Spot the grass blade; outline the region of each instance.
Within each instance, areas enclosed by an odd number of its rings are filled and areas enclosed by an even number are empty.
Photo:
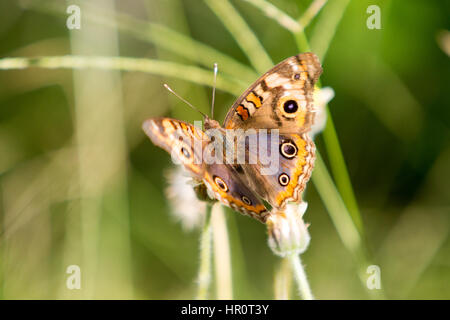
[[[27,58],[6,58],[0,59],[0,70],[21,69],[36,67],[52,69],[61,68],[79,69],[92,68],[111,70],[136,71],[177,78],[199,84],[204,85],[212,86],[213,76],[212,72],[198,67],[165,61],[140,58],[110,57],[92,56],[52,56],[47,57]],[[246,83],[234,78],[218,75],[216,88],[236,95],[240,94]]]
[[[350,1],[351,0],[337,0],[333,1],[330,1],[328,5],[324,8],[322,13],[317,22],[312,34],[310,42],[311,49],[317,54],[320,60],[323,63],[330,44],[332,40],[337,29],[337,27],[342,18],[345,11]]]
[[[212,221],[213,234],[214,254],[215,276],[217,293],[216,298],[220,300],[229,300],[233,299],[232,276],[232,269],[230,248],[229,239],[224,209],[222,205],[218,202],[213,205]]]
[[[271,59],[257,37],[244,20],[239,13],[231,4],[228,0],[205,0],[206,3],[222,22],[229,31],[238,44],[249,59],[251,63],[260,74],[265,73],[268,69],[272,67],[273,63]]]
[[[263,0],[243,0],[253,5],[259,9],[269,18],[273,19],[283,27],[293,33],[299,32],[299,31],[303,30],[304,26],[303,26],[298,22],[286,13],[267,1]]]
[[[198,277],[198,283],[197,300],[203,300],[207,299],[210,285],[211,281],[211,262],[212,248],[211,244],[212,240],[212,235],[211,216],[212,206],[208,204],[205,219],[201,234],[200,245],[200,263]]]
[[[298,20],[298,23],[304,28],[306,28],[314,18],[320,11],[327,2],[327,0],[314,0],[303,14]]]
[[[365,233],[362,220],[356,199],[346,165],[331,115],[327,106],[328,119],[327,125],[322,133],[329,158],[334,160],[330,162],[331,169],[338,189],[348,209],[349,213],[359,232],[363,237]]]

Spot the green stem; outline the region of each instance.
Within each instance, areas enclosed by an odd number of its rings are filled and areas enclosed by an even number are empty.
[[[366,289],[366,275],[365,271],[367,266],[371,265],[368,249],[355,223],[335,185],[321,157],[319,152],[316,151],[316,155],[315,168],[312,176],[312,180],[317,190],[336,229],[338,234],[344,245],[352,254],[358,267],[358,274],[362,284]],[[370,297],[383,298],[383,293],[368,291]]]
[[[318,14],[325,4],[326,4],[327,0],[314,0],[303,14],[298,20],[298,23],[304,28],[306,28],[317,14]]]
[[[332,0],[334,1],[329,1],[327,6],[325,6],[315,25],[311,38],[310,44],[312,49],[323,63],[330,44],[334,36],[337,29],[338,25],[341,20],[350,0]]]
[[[211,242],[212,238],[211,217],[212,206],[208,203],[207,207],[204,224],[202,229],[200,243],[200,263],[198,275],[198,283],[197,300],[203,300],[207,299],[207,297],[211,281],[211,263],[212,249]]]
[[[303,26],[298,22],[286,13],[271,3],[265,0],[243,0],[251,4],[262,11],[267,17],[272,19],[282,26],[284,28],[294,33],[302,30]]]
[[[323,136],[329,159],[333,159],[330,163],[331,170],[335,179],[337,187],[348,209],[348,211],[360,234],[363,238],[365,233],[364,231],[363,224],[351,182],[337,135],[335,128],[334,123],[328,108],[327,109],[327,114],[328,122],[323,132]]]
[[[212,210],[213,212],[211,217],[212,221],[214,252],[215,277],[216,281],[216,289],[217,291],[216,298],[222,300],[230,300],[233,298],[232,289],[232,270],[230,248],[228,231],[223,206],[217,201],[213,206]]]
[[[289,256],[289,258],[297,285],[300,296],[305,300],[314,300],[314,297],[311,290],[310,286],[308,282],[307,277],[302,264],[301,262],[300,255],[298,254],[293,254]]]
[[[297,46],[299,52],[307,52],[311,51],[308,41],[305,34],[303,30],[296,33],[293,33]]]
[[[92,68],[111,70],[136,71],[176,78],[203,85],[213,86],[213,72],[197,67],[172,62],[141,58],[113,57],[91,56],[48,56],[46,57],[24,58],[6,58],[0,59],[0,70],[17,69],[24,69],[32,67],[36,67],[52,69],[63,68],[77,69]],[[246,84],[237,79],[218,75],[217,77],[216,88],[238,95]]]
[[[294,19],[282,10],[265,0],[243,0],[250,3],[263,12],[268,18],[272,19],[294,35],[294,37],[300,52],[310,51],[308,42],[304,33],[304,29],[309,25],[312,20],[319,12],[325,4],[327,0],[315,0],[308,8],[298,21]]]
[[[241,48],[257,71],[262,74],[273,66],[273,62],[261,44],[257,37],[247,24],[246,22],[228,0],[205,0],[206,3],[222,22]]]
[[[346,248],[348,248],[352,253],[356,255],[360,247],[361,242],[360,235],[338,191],[335,186],[331,177],[319,152],[316,151],[315,169],[313,170],[312,180],[327,210],[338,233]]]
[[[289,300],[291,294],[292,272],[290,265],[290,259],[285,257],[280,260],[279,265],[275,273],[274,280],[274,299],[279,300]]]

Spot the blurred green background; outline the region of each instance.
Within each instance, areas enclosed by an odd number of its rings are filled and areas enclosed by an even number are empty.
[[[208,112],[211,96],[209,87],[171,77],[133,71],[26,68],[22,70],[0,70],[0,299],[70,299],[89,298],[192,299],[196,292],[200,230],[185,231],[170,213],[171,208],[164,192],[167,182],[164,172],[172,166],[170,156],[153,145],[141,131],[141,123],[151,116],[168,116],[192,122],[200,119],[197,114],[167,92],[161,85],[165,82],[204,112]],[[305,30],[313,51],[324,57],[324,42],[330,41],[323,64],[322,85],[332,87],[336,94],[329,106],[362,218],[370,261],[380,267],[385,299],[450,299],[450,164],[449,37],[450,5],[447,1],[393,0],[329,0]],[[64,1],[8,1],[0,1],[0,58],[77,55],[136,57],[169,61],[197,66],[199,61],[183,54],[183,44],[176,39],[167,38],[169,45],[160,45],[145,27],[147,22],[169,28],[207,45],[251,68],[251,63],[227,29],[205,2],[200,0]],[[358,275],[359,265],[343,244],[314,184],[310,182],[305,197],[309,205],[304,219],[310,223],[311,244],[302,258],[315,296],[320,299],[366,299],[371,297]],[[230,240],[233,275],[233,297],[239,299],[274,299],[274,275],[280,260],[268,249],[265,225],[226,209],[226,218]],[[245,0],[231,0],[232,4],[252,29],[274,63],[298,53],[294,37],[282,27]],[[312,0],[269,0],[296,20],[308,8]],[[236,96],[218,89],[216,99],[216,118],[221,122]],[[82,290],[68,290],[66,268],[74,264],[81,266]],[[81,30],[68,30],[66,7],[78,3],[82,15]],[[367,7],[374,4],[381,7],[381,30],[370,30],[366,27]],[[335,159],[328,154],[320,133],[315,141],[329,169]],[[234,73],[244,89],[253,80]],[[219,73],[233,74],[219,62]],[[208,58],[203,52],[198,52],[199,59]],[[215,297],[213,284],[210,297]]]

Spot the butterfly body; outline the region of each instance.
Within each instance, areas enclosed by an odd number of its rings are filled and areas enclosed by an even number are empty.
[[[222,126],[216,121],[205,117],[204,130],[188,123],[170,118],[160,118],[150,119],[144,122],[143,129],[153,142],[171,154],[173,160],[179,163],[196,179],[204,183],[210,196],[240,212],[264,222],[269,214],[263,200],[275,209],[283,209],[288,201],[301,202],[301,195],[312,172],[315,156],[315,146],[308,134],[313,123],[315,112],[313,102],[314,85],[322,71],[319,61],[313,53],[304,53],[289,58],[280,63],[263,75],[239,97],[230,109]]]

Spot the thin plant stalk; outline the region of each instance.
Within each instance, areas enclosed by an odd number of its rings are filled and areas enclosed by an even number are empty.
[[[320,11],[327,2],[327,0],[314,0],[305,11],[301,17],[297,20],[300,25],[304,28],[306,28],[314,18]]]
[[[319,152],[316,151],[315,169],[312,176],[312,180],[323,202],[342,241],[346,248],[350,250],[353,254],[357,255],[360,248],[361,242],[360,235],[345,205],[328,172]]]
[[[300,52],[310,51],[307,39],[304,33],[304,29],[308,26],[313,19],[320,11],[325,4],[327,0],[315,0],[298,20],[293,19],[292,17],[269,2],[265,0],[243,0],[250,3],[263,12],[268,18],[272,19],[293,34],[298,47],[301,48]]]
[[[290,264],[289,258],[283,258],[280,262],[278,267],[275,273],[274,280],[274,299],[279,300],[289,300],[291,295],[292,271]]]
[[[321,15],[319,16],[310,39],[310,45],[312,49],[317,55],[322,62],[325,60],[325,57],[338,25],[341,20],[350,0],[336,0],[332,1],[329,1],[327,5],[323,8]]]
[[[294,33],[292,34],[294,38],[299,52],[310,52],[311,50],[308,41],[304,32],[305,31],[299,31],[301,32]]]
[[[265,0],[243,0],[251,4],[262,11],[266,16],[272,19],[278,23],[284,28],[294,33],[298,32],[303,30],[303,26],[298,22],[286,13],[271,3]]]
[[[201,232],[200,245],[200,262],[197,282],[198,280],[197,300],[203,300],[207,299],[210,286],[211,282],[211,267],[212,245],[212,236],[211,215],[212,207],[209,203],[207,207],[203,228]]]
[[[216,298],[222,300],[229,300],[233,299],[232,286],[232,270],[230,248],[228,231],[223,207],[218,201],[213,205],[211,218],[212,222],[214,251],[214,261],[216,285]]]
[[[330,175],[321,157],[319,152],[316,152],[315,170],[312,176],[312,180],[322,200],[342,242],[347,249],[351,252],[356,264],[358,265],[358,275],[362,284],[366,289],[366,268],[371,264],[370,260],[369,251],[351,216]],[[369,295],[374,298],[384,298],[383,292],[368,291]]]
[[[24,69],[34,67],[53,69],[63,68],[80,69],[95,68],[109,70],[135,71],[176,78],[203,85],[213,86],[213,72],[194,66],[166,61],[142,58],[113,57],[99,56],[45,56],[47,57],[24,58],[20,57],[14,58],[6,58],[0,59],[0,70],[19,69]],[[242,89],[246,84],[236,78],[227,77],[219,75],[217,77],[216,88],[239,96]]]
[[[300,296],[305,300],[315,300],[313,295],[303,266],[301,262],[300,255],[295,253],[289,256],[288,259],[290,260],[292,268],[296,282],[298,291]]]
[[[246,22],[228,0],[205,0],[206,3],[222,22],[241,48],[248,58],[250,62],[258,72],[262,74],[268,70],[274,64],[257,37],[247,24]]]
[[[362,237],[364,237],[365,233],[361,216],[354,192],[352,186],[350,178],[342,151],[332,117],[331,116],[328,106],[326,106],[327,112],[327,124],[322,134],[327,152],[329,158],[334,160],[329,163],[335,180],[337,188],[339,191],[351,217]]]

